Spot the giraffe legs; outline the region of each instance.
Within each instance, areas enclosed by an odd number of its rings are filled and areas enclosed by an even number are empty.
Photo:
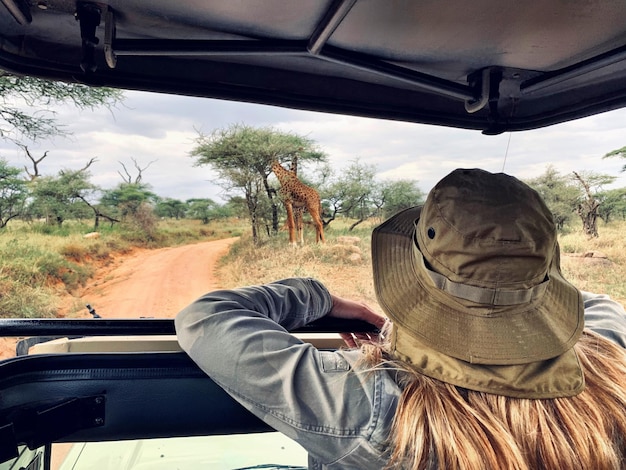
[[[316,229],[316,243],[320,242],[325,243],[325,239],[324,235],[323,224],[321,217],[321,211],[316,208],[309,207],[308,209]]]
[[[316,229],[316,243],[320,242],[325,243],[325,238],[323,228],[323,224],[321,220],[322,219],[318,217],[313,219],[314,224]]]
[[[303,222],[304,207],[295,207],[294,214],[294,220],[296,232],[296,235],[299,240],[300,244],[304,245],[303,230],[304,220]]]
[[[304,213],[306,208],[302,206],[285,203],[285,206],[287,214],[286,226],[289,232],[289,242],[291,245],[295,245],[299,244],[304,245]],[[323,231],[323,224],[318,214],[314,211],[312,215],[313,223],[316,230],[316,242],[325,242]]]
[[[287,214],[287,223],[289,234],[289,243],[293,245],[297,245],[296,238],[295,229],[294,214],[293,207],[291,203],[285,203],[285,206]]]

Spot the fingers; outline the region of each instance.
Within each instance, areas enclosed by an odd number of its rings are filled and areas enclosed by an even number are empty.
[[[357,348],[359,347],[351,333],[339,333],[340,337],[341,337],[348,348]]]
[[[369,310],[369,313],[365,316],[368,318],[363,318],[364,320],[380,329],[382,329],[386,322],[387,322],[387,318],[384,316],[373,311]]]
[[[331,294],[333,305],[328,315],[332,317],[364,321],[371,324],[376,327],[379,331],[383,331],[388,320],[385,316],[376,312],[366,304],[339,297]],[[339,334],[348,348],[358,348],[365,343],[381,343],[384,339],[383,334],[371,332],[371,333],[366,332],[352,333],[344,332]]]
[[[358,348],[362,345],[367,343],[371,344],[380,343],[385,339],[381,335],[373,333],[348,333],[344,332],[339,334],[348,348]]]

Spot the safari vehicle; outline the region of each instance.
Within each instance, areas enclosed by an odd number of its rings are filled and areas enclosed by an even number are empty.
[[[93,85],[250,102],[301,109],[470,129],[487,134],[530,130],[626,106],[626,1],[616,0],[461,1],[364,0],[150,1],[0,0],[0,68],[12,73]],[[0,469],[50,469],[52,446],[74,443],[61,468],[297,468],[305,465],[304,455],[281,438],[239,406],[196,367],[176,345],[172,320],[0,320],[0,336],[25,337],[18,355],[0,364]],[[313,324],[301,334],[359,328],[351,324]],[[236,439],[238,452],[229,453],[225,436]],[[232,457],[242,449],[251,450],[245,463]]]

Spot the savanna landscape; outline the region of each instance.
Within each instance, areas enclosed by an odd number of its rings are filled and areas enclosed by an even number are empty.
[[[326,244],[315,244],[313,228],[305,226],[305,245],[290,246],[285,230],[254,243],[245,220],[231,219],[204,224],[188,220],[159,222],[160,243],[156,246],[148,246],[125,239],[114,231],[101,233],[98,238],[84,238],[82,232],[87,228],[79,224],[69,224],[64,233],[36,233],[26,226],[8,230],[0,234],[1,271],[2,275],[0,298],[2,318],[53,318],[90,318],[85,305],[90,302],[103,317],[130,317],[123,300],[141,289],[139,285],[132,288],[126,274],[130,270],[144,282],[148,296],[156,278],[162,277],[170,284],[166,293],[164,287],[159,288],[170,299],[161,301],[157,294],[151,295],[160,306],[143,302],[144,309],[133,307],[137,316],[173,317],[177,310],[207,290],[255,284],[292,276],[315,277],[327,284],[334,293],[377,306],[371,276],[370,241],[371,229],[380,221],[371,220],[350,230],[353,220],[336,220],[326,231]],[[579,289],[608,294],[626,305],[626,242],[623,237],[626,221],[614,221],[608,224],[599,223],[599,237],[590,238],[573,228],[560,236],[563,272]],[[218,240],[227,241],[216,246],[216,259],[211,260],[192,254],[188,257],[176,255],[171,263],[150,264],[146,261],[152,253],[197,246],[208,256],[206,244]],[[209,269],[204,286],[193,285],[195,269]],[[103,291],[115,283],[119,288],[117,298],[107,298]],[[4,345],[4,355],[11,355],[12,341]],[[179,291],[181,297],[174,300],[174,291]]]

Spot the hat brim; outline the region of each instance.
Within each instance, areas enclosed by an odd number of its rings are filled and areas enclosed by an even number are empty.
[[[392,346],[395,356],[407,363],[422,374],[446,383],[472,390],[516,398],[537,399],[547,399],[576,396],[585,389],[585,381],[581,366],[574,348],[554,358],[526,364],[512,365],[495,365],[473,364],[441,353],[421,343],[414,337],[394,325],[392,332]]]
[[[397,327],[402,329],[428,347],[446,355],[474,364],[513,365],[527,364],[557,357],[572,348],[581,335],[584,325],[584,309],[580,292],[562,277],[559,265],[558,248],[548,275],[547,286],[542,296],[526,304],[494,308],[487,305],[469,305],[438,289],[421,266],[414,244],[415,223],[420,217],[421,205],[398,213],[375,229],[372,236],[372,260],[375,290],[380,305]],[[409,357],[411,351],[398,351]]]

